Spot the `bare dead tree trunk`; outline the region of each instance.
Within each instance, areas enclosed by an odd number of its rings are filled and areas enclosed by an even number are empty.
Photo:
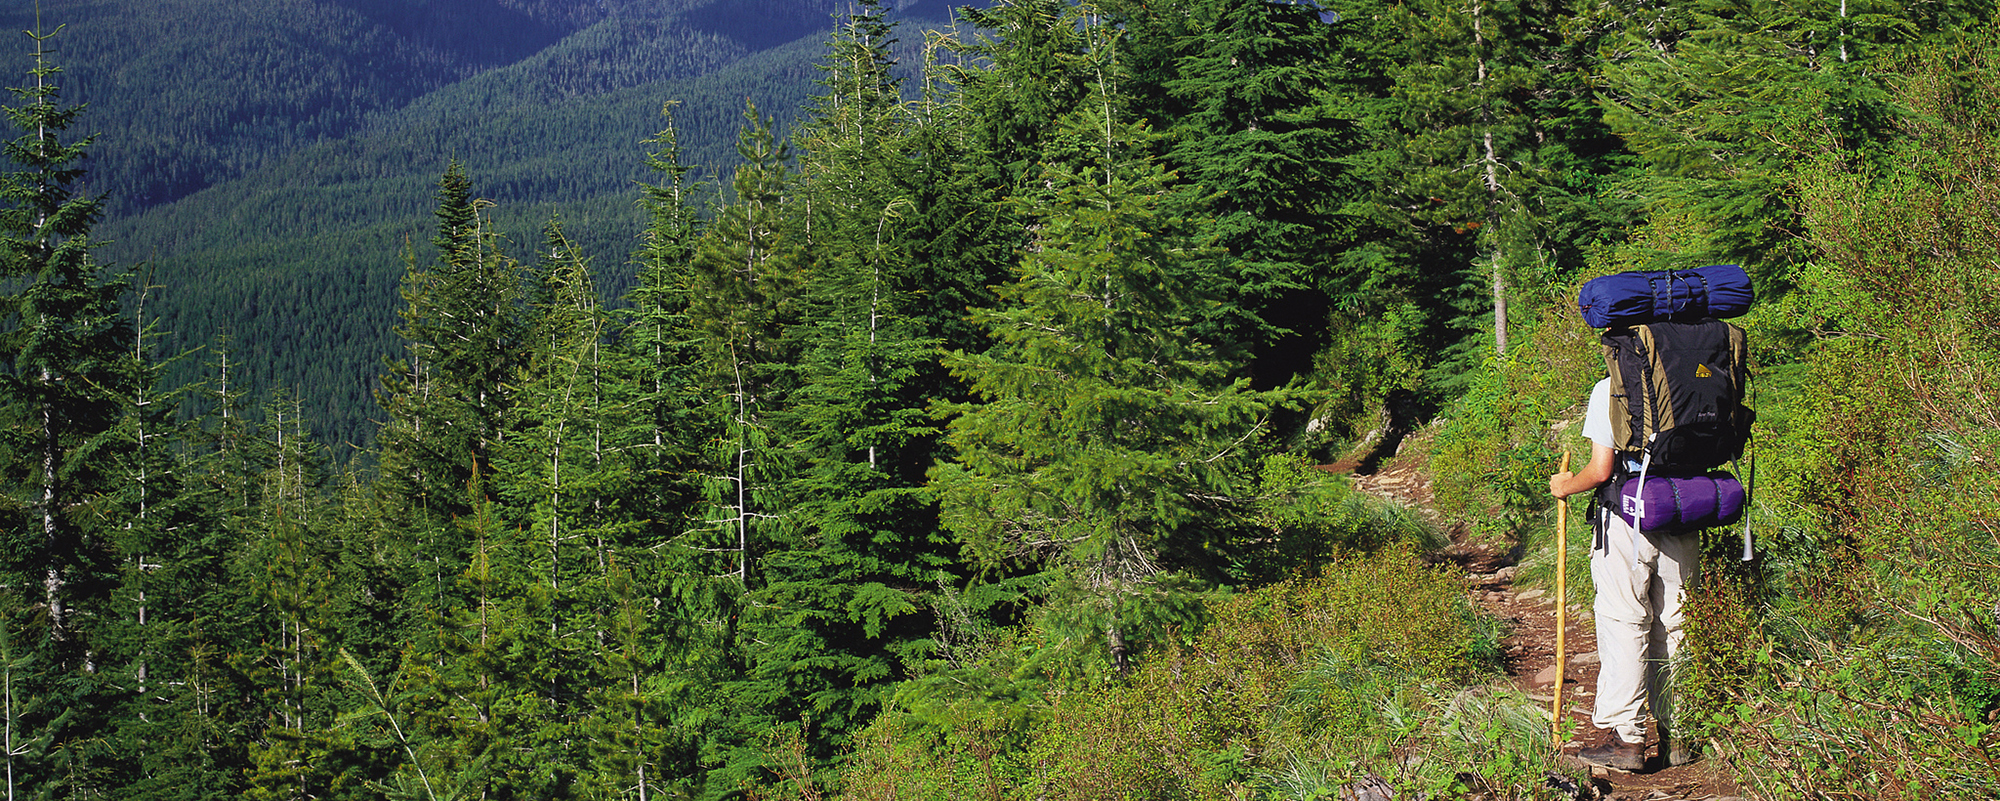
[[[1495,350],[1497,355],[1504,356],[1508,348],[1506,286],[1504,271],[1505,262],[1499,216],[1502,188],[1499,179],[1499,159],[1495,142],[1490,101],[1482,100],[1481,118],[1485,129],[1482,133],[1484,182],[1488,195],[1488,211],[1484,234],[1494,243],[1488,256],[1492,263],[1491,285]],[[1476,76],[1478,85],[1483,87],[1489,77],[1485,48],[1483,3],[1475,3],[1473,10],[1474,49],[1476,61]]]
[[[40,471],[41,492],[39,513],[44,546],[52,556],[59,548],[56,514],[58,445],[55,427],[55,414],[52,405],[44,402],[41,409],[42,437],[42,449]],[[44,581],[45,599],[52,640],[61,641],[66,640],[65,613],[62,602],[63,577],[60,569],[52,563],[45,571]],[[47,385],[53,382],[51,371],[44,367],[40,373],[43,384]]]

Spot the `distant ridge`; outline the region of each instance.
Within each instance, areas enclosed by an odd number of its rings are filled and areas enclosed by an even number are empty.
[[[660,109],[672,100],[686,161],[714,177],[733,169],[733,145],[747,101],[786,128],[821,78],[817,66],[844,0],[462,0],[413,6],[405,0],[44,0],[43,24],[68,26],[57,39],[65,100],[89,104],[80,128],[100,133],[92,149],[92,189],[109,193],[111,216],[96,230],[106,262],[146,268],[148,321],[158,327],[162,353],[191,353],[170,368],[169,384],[190,384],[214,373],[215,347],[227,338],[233,385],[253,399],[278,386],[304,401],[326,441],[364,446],[373,436],[372,384],[390,354],[405,247],[427,260],[436,182],[451,159],[464,163],[518,257],[529,263],[539,227],[554,215],[589,253],[604,295],[615,299],[632,283],[629,256],[645,223],[636,203],[647,140],[665,126]],[[946,22],[947,3],[900,3],[905,42],[922,41],[916,25]],[[35,20],[15,9],[0,13],[0,23],[26,30]]]

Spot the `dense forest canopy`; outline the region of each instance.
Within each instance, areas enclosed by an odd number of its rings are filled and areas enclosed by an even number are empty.
[[[1724,771],[1772,798],[1990,797],[2000,699],[2000,472],[1999,118],[2000,38],[1986,2],[1566,3],[1553,0],[1004,0],[937,19],[934,4],[849,4],[521,0],[125,4],[103,0],[0,13],[24,35],[0,187],[0,720],[9,796],[136,798],[1328,798],[1361,778],[1433,797],[1557,798],[1562,786],[1539,703],[1492,687],[1497,633],[1438,560],[1442,532],[1522,553],[1522,573],[1551,579],[1550,502],[1542,492],[1603,363],[1572,302],[1584,279],[1618,270],[1742,262],[1756,279],[1755,561],[1718,558],[1690,609],[1683,717]],[[1444,525],[1359,493],[1322,464],[1399,458],[1399,447],[1426,461]]]
[[[65,96],[84,107],[77,129],[97,136],[90,154],[90,188],[106,197],[100,236],[106,260],[145,267],[167,350],[231,348],[240,386],[259,394],[283,387],[296,391],[314,414],[309,426],[344,460],[365,453],[378,424],[371,384],[388,349],[403,245],[422,241],[436,177],[454,159],[475,170],[506,239],[531,249],[548,217],[562,215],[592,252],[605,300],[618,303],[632,284],[628,255],[646,225],[631,196],[646,176],[642,142],[660,129],[664,104],[678,103],[677,123],[690,162],[709,176],[734,168],[733,143],[746,97],[788,127],[813,91],[818,58],[838,16],[834,0],[769,0],[753,3],[689,0],[457,0],[427,3],[313,0],[127,2],[42,0],[41,17],[66,33],[51,43],[65,67]],[[921,27],[944,26],[950,13],[942,2],[896,3],[893,15],[913,30],[898,56],[915,64]],[[0,30],[32,29],[36,3],[0,8]],[[168,366],[171,384],[200,381],[199,360]]]

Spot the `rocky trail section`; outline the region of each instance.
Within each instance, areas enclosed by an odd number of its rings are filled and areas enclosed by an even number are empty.
[[[1448,533],[1452,543],[1441,556],[1463,570],[1469,599],[1503,626],[1506,632],[1501,648],[1506,679],[1531,698],[1552,705],[1556,688],[1557,627],[1554,592],[1542,588],[1515,589],[1519,549],[1475,538],[1463,523],[1452,523],[1434,509],[1429,477],[1418,457],[1404,452],[1379,462],[1331,464],[1324,469],[1348,475],[1357,490],[1405,504]],[[1605,801],[1743,801],[1741,792],[1721,765],[1705,760],[1670,768],[1649,750],[1648,772],[1631,773],[1601,768],[1591,769],[1592,786],[1575,788],[1572,797]],[[1586,735],[1595,730],[1589,720],[1598,668],[1591,611],[1571,599],[1564,634],[1567,657],[1562,678],[1563,711],[1574,731]],[[1588,536],[1588,527],[1573,511],[1569,537]],[[1564,758],[1573,760],[1580,743],[1565,743]]]

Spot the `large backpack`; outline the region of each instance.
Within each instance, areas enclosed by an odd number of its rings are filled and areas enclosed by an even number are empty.
[[[1755,412],[1742,402],[1747,378],[1747,348],[1743,330],[1726,322],[1707,320],[1692,323],[1662,322],[1611,329],[1602,338],[1610,382],[1612,434],[1620,456],[1597,501],[1642,533],[1675,533],[1730,525],[1741,519],[1748,503],[1746,488],[1733,474],[1716,469],[1739,458],[1750,435]],[[1745,559],[1752,552],[1745,529]]]
[[[1708,315],[1744,313],[1750,302],[1748,280],[1739,267],[1724,265],[1694,270],[1622,274],[1591,280],[1579,295],[1579,307],[1590,321],[1613,320],[1601,339],[1610,380],[1612,434],[1621,458],[1596,500],[1606,512],[1621,515],[1640,532],[1681,531],[1731,524],[1743,516],[1748,494],[1734,476],[1716,469],[1739,458],[1749,438],[1755,414],[1743,401],[1747,385],[1747,343],[1742,329]],[[1746,526],[1744,559],[1752,554]]]

